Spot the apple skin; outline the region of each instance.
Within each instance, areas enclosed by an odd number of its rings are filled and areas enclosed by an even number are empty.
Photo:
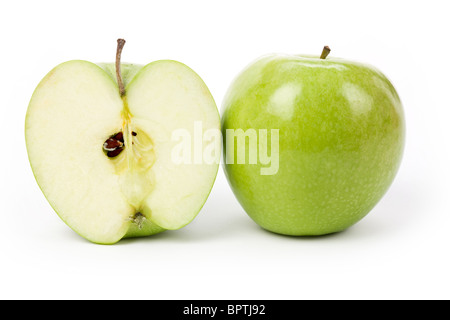
[[[405,124],[403,108],[398,95],[390,81],[379,71],[372,66],[336,58],[321,59],[311,56],[272,54],[260,58],[245,68],[232,83],[224,99],[222,107],[222,127],[225,147],[227,129],[267,129],[270,137],[270,129],[279,129],[279,169],[275,175],[261,175],[260,169],[268,165],[254,164],[224,164],[224,170],[229,183],[236,197],[249,216],[264,229],[281,234],[298,236],[320,235],[342,231],[366,216],[388,190],[398,170],[403,153],[405,137]],[[235,148],[248,148],[248,140],[244,146],[235,145]]]

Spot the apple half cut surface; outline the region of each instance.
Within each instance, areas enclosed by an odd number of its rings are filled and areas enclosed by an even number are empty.
[[[179,229],[192,221],[202,208],[212,188],[217,174],[219,161],[200,162],[173,162],[173,149],[181,142],[173,138],[173,132],[180,131],[194,135],[195,123],[201,123],[202,132],[212,129],[220,131],[220,118],[214,99],[202,79],[192,70],[180,62],[169,60],[156,61],[144,66],[120,63],[120,56],[125,41],[119,38],[116,64],[96,64],[85,61],[71,61],[63,63],[52,70],[40,83],[33,94],[27,111],[25,127],[26,142],[29,160],[36,179],[47,200],[65,223],[81,236],[94,243],[113,244],[123,238],[152,235],[163,231]],[[215,141],[203,143],[204,148]]]

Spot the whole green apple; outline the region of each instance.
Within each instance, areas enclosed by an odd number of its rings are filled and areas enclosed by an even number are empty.
[[[354,224],[367,215],[387,191],[399,168],[404,147],[405,127],[403,108],[398,95],[392,84],[382,73],[372,66],[337,58],[327,58],[330,49],[326,46],[321,56],[288,55],[274,54],[261,57],[243,70],[232,83],[223,101],[222,127],[225,152],[224,170],[233,191],[243,208],[252,219],[263,228],[273,232],[288,235],[321,235],[341,231]]]

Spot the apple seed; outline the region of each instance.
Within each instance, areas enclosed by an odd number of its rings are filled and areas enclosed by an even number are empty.
[[[115,157],[120,154],[124,147],[123,133],[122,132],[118,132],[106,140],[103,145],[103,149],[109,158]]]
[[[124,141],[123,134],[121,131],[119,132],[114,135],[113,134],[113,138],[122,142],[123,143]]]
[[[103,149],[110,158],[118,156],[123,150],[125,146],[124,143],[123,133],[121,131],[113,135],[105,141],[103,145]],[[132,136],[137,136],[136,132],[132,131]]]
[[[104,143],[103,147],[105,151],[113,151],[119,148],[123,147],[123,143],[120,141],[113,138],[108,138]]]

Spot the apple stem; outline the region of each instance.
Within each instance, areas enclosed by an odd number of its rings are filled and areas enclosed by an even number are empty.
[[[124,39],[118,39],[117,42],[116,62],[116,72],[117,80],[119,88],[120,95],[122,98],[125,94],[125,88],[122,79],[120,62],[121,64],[121,54],[124,46],[126,42]]]
[[[328,46],[324,46],[322,53],[320,57],[320,59],[326,59],[326,58],[331,51],[331,50]]]

